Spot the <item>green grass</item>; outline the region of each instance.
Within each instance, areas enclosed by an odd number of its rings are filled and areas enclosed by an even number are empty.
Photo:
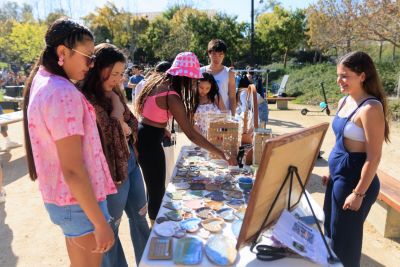
[[[286,94],[297,97],[294,102],[301,104],[308,104],[317,105],[323,101],[323,96],[320,83],[323,82],[329,105],[336,106],[339,99],[343,96],[336,82],[336,65],[330,63],[314,64],[310,64],[299,67],[290,65],[284,70],[282,64],[275,63],[267,67],[278,71],[270,74],[270,81],[279,84],[284,74],[290,75],[287,85]],[[385,90],[388,96],[393,96],[396,92],[396,88],[400,73],[400,62],[389,62],[376,63],[376,67],[378,71]],[[389,108],[393,113],[400,114],[400,100],[391,100],[389,103]]]

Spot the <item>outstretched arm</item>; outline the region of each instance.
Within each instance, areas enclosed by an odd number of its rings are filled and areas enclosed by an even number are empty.
[[[183,104],[180,98],[176,95],[169,95],[167,98],[169,109],[172,114],[179,125],[188,138],[194,143],[199,146],[217,155],[222,159],[228,160],[227,159],[223,151],[219,149],[212,144],[205,138],[193,128],[188,118]]]

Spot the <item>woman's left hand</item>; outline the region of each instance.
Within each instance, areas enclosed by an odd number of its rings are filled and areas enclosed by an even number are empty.
[[[363,197],[358,197],[353,193],[351,193],[346,199],[343,206],[343,210],[347,210],[348,209],[354,211],[358,211],[361,206],[363,199]]]

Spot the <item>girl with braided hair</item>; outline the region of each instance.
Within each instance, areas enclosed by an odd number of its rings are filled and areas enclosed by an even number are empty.
[[[96,124],[96,119],[93,107],[79,91],[72,81],[82,80],[93,65],[95,59],[93,55],[94,47],[94,39],[92,34],[88,29],[69,19],[58,19],[50,26],[45,36],[46,46],[30,75],[24,90],[23,119],[27,157],[30,176],[32,180],[38,180],[41,193],[48,213],[52,222],[60,227],[65,236],[67,249],[72,266],[100,266],[103,254],[114,245],[114,235],[109,223],[110,217],[107,207],[106,197],[116,191],[102,148]]]
[[[193,125],[193,119],[195,103],[193,86],[197,85],[196,80],[203,77],[200,71],[200,65],[195,54],[191,52],[182,52],[176,56],[171,68],[164,73],[156,73],[151,76],[136,100],[136,113],[141,117],[141,121],[139,125],[138,138],[139,163],[142,169],[148,192],[149,198],[149,216],[152,221],[156,218],[158,212],[165,192],[165,157],[161,142],[164,135],[164,130],[167,125],[169,118],[173,116],[187,137],[194,143],[217,155],[222,159],[228,160],[223,151],[217,148],[205,139],[201,134],[194,130]],[[235,159],[229,159],[230,164],[235,164]]]

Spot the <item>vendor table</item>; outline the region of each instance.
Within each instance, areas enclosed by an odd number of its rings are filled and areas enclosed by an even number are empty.
[[[295,257],[291,258],[287,257],[282,259],[270,262],[258,260],[255,254],[250,251],[250,246],[248,245],[239,250],[237,258],[233,266],[305,266],[309,267],[318,265],[306,259],[299,257]],[[153,227],[139,266],[145,267],[148,266],[175,266],[173,259],[169,260],[152,260],[148,259],[149,248],[151,239],[157,235]],[[203,255],[201,264],[196,266],[217,266],[209,260],[207,256],[205,255],[204,246],[207,240],[200,238],[203,243]],[[323,220],[323,212],[316,202],[311,197],[308,193],[307,193],[311,201],[313,208],[317,215],[318,220]],[[231,224],[230,222],[225,222],[225,226],[221,232],[224,236],[231,237],[236,239],[232,231]],[[163,206],[170,199],[166,194],[163,199],[163,204],[161,208],[158,214],[158,218],[170,210]],[[193,147],[183,147],[178,158],[177,163],[181,162],[183,156],[187,155],[188,151],[193,149]],[[176,190],[174,185],[171,181],[167,188],[167,192],[173,192]],[[303,196],[299,206],[305,206],[305,197]],[[176,164],[172,176],[175,177],[178,169]],[[173,248],[176,244],[178,239],[173,237]],[[197,236],[196,233],[191,234],[187,233],[186,236]],[[262,244],[262,240],[266,238],[263,236],[259,244]],[[157,223],[155,221],[155,227],[157,227]]]

